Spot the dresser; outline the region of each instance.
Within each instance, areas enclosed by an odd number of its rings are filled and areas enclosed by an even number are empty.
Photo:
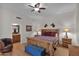
[[[12,34],[13,43],[20,42],[20,38],[21,38],[20,34]]]
[[[63,47],[67,47],[68,49],[68,45],[71,44],[72,44],[72,39],[70,38],[62,38],[62,45]]]

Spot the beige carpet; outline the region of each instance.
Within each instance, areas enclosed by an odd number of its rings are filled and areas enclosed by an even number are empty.
[[[79,46],[70,46],[69,49],[69,53],[70,51],[69,56],[79,56]]]
[[[54,56],[69,56],[69,52],[68,48],[61,47],[57,47],[57,51],[56,49]]]
[[[13,45],[13,49],[12,53],[5,53],[4,56],[28,56],[30,54],[25,53],[24,50],[24,45],[19,43],[14,43]],[[1,56],[3,55],[1,54],[0,54]]]
[[[12,54],[7,53],[7,54],[4,55],[10,56],[8,55],[17,56],[31,56],[29,54],[24,52],[24,46],[25,44],[24,44],[17,43],[13,44],[13,49]],[[69,52],[67,48],[59,47],[57,47],[57,50],[56,50],[54,55],[57,56],[68,56],[69,54]]]

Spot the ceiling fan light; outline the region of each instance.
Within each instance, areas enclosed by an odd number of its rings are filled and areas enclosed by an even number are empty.
[[[34,7],[35,11],[39,11],[39,8],[35,8]]]

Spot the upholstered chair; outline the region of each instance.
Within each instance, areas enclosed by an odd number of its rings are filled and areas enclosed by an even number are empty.
[[[4,54],[5,53],[12,52],[13,44],[12,43],[12,39],[10,38],[4,38],[0,39],[0,53]]]

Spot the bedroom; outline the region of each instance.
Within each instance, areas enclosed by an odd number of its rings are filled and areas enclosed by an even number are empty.
[[[45,28],[49,29],[51,26],[49,26],[53,23],[55,24],[55,28],[59,29],[59,43],[62,44],[62,37],[63,39],[65,35],[63,34],[65,34],[64,29],[66,26],[69,30],[68,35],[69,36],[67,37],[72,39],[72,45],[74,45],[78,46],[79,42],[78,37],[78,30],[79,32],[78,28],[79,30],[78,25],[79,25],[78,22],[78,18],[79,10],[78,12],[79,8],[78,9],[79,5],[79,4],[74,3],[70,4],[72,3],[40,3],[44,5],[42,6],[46,8],[46,9],[41,11],[41,13],[39,13],[35,11],[36,12],[31,12],[32,8],[26,5],[29,3],[0,3],[0,29],[1,27],[0,32],[0,38],[12,38],[13,26],[13,24],[18,24],[19,26],[19,32],[21,36],[20,39],[20,44],[27,43],[27,37],[34,37],[32,36],[37,35],[37,31],[40,31],[38,30],[43,29],[45,24],[49,25]],[[32,31],[31,29],[30,31],[26,29],[27,25],[31,25],[28,27],[32,27]]]

